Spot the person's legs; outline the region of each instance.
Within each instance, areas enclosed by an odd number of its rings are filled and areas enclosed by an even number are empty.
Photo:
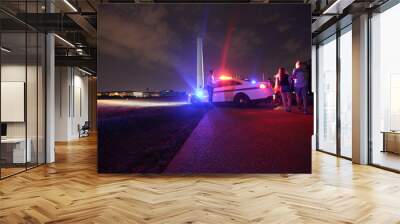
[[[303,107],[304,113],[307,113],[307,88],[305,87],[302,88],[302,93]]]
[[[287,93],[285,92],[281,92],[281,96],[283,107],[286,112],[287,109],[287,103],[286,99]]]
[[[281,93],[282,95],[282,100],[284,104],[284,107],[285,111],[290,112],[291,110],[291,104],[290,93],[289,91],[286,91]]]
[[[212,101],[212,96],[213,92],[212,94],[212,88],[210,86],[206,86],[206,88],[208,96],[208,102],[211,103]]]
[[[213,101],[213,87],[209,86],[208,87],[208,91],[209,99],[209,103],[212,103]]]
[[[281,92],[277,92],[276,94],[278,97],[277,98],[277,102],[275,102],[279,105],[282,104],[282,97]]]
[[[301,96],[302,98],[301,94],[302,94],[301,92],[302,88],[300,88],[296,87],[295,90],[296,96],[296,100],[298,109],[302,108],[301,107]]]

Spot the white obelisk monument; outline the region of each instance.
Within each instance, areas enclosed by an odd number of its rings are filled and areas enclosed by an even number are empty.
[[[203,38],[201,37],[197,37],[197,83],[196,87],[197,89],[202,88],[204,88],[204,72],[203,53]]]

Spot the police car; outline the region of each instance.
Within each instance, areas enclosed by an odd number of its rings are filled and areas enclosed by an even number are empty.
[[[251,104],[265,101],[267,102],[272,100],[273,94],[273,89],[271,84],[269,81],[263,82],[257,82],[254,80],[244,80],[238,79],[228,76],[219,76],[214,82],[213,103],[226,103],[230,102],[235,104],[241,107],[247,106]],[[198,89],[195,93],[189,95],[189,99],[191,103],[208,102],[208,93],[206,89]]]

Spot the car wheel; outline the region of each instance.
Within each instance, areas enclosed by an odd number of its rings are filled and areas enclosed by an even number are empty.
[[[239,94],[236,96],[235,97],[234,101],[237,106],[241,107],[245,107],[249,106],[251,102],[248,96],[244,94]]]

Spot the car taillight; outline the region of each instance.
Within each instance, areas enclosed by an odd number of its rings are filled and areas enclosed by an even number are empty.
[[[266,85],[262,83],[262,84],[259,85],[259,88],[264,89],[266,88]]]

